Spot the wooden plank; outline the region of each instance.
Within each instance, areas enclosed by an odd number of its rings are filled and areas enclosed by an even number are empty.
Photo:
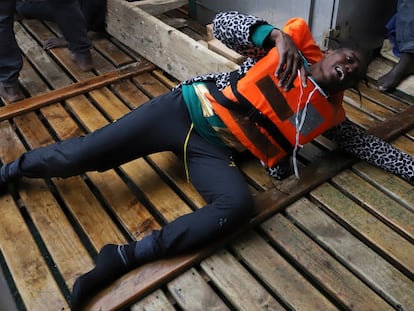
[[[112,89],[115,94],[121,98],[124,103],[128,105],[131,109],[135,108],[148,101],[148,97],[139,89],[135,86],[133,82],[129,80],[125,81],[123,81],[115,83],[112,85]]]
[[[108,33],[159,67],[179,80],[183,81],[197,75],[211,72],[230,71],[236,69],[238,65],[215,53],[174,28],[167,25],[151,15],[134,5],[123,0],[109,0],[107,12],[107,29]],[[129,23],[130,20],[137,20],[137,23]]]
[[[131,311],[174,311],[176,310],[172,304],[166,296],[161,290],[157,290],[151,294],[146,297],[139,302],[131,306]]]
[[[412,243],[414,243],[414,214],[382,192],[349,170],[343,172],[332,178],[332,182],[343,192],[345,193],[373,214],[395,230],[402,234]]]
[[[150,70],[154,68],[153,65],[145,61],[141,62],[143,63],[134,64],[113,72],[91,78],[86,81],[81,81],[56,90],[54,90],[32,97],[23,100],[8,106],[0,107],[0,121],[2,121],[27,112],[35,110],[47,105],[53,104],[80,94],[83,94],[101,87],[126,78],[131,77],[144,71]]]
[[[71,212],[75,217],[81,227],[90,239],[92,244],[96,250],[100,250],[104,245],[109,243],[122,244],[126,243],[127,241],[120,230],[108,215],[100,203],[80,177],[77,176],[64,179],[56,179],[54,182],[63,200],[66,204]],[[82,270],[85,271],[84,267]]]
[[[237,310],[243,310],[247,311],[254,310],[285,310],[243,267],[237,262],[234,257],[229,254],[226,250],[220,250],[215,254],[205,259],[201,264],[204,270],[209,276],[214,283],[221,291]]]
[[[394,113],[388,109],[384,107],[380,106],[364,97],[360,99],[358,95],[352,92],[347,92],[344,97],[344,102],[369,115],[379,120],[383,121],[391,117]]]
[[[265,283],[278,297],[287,306],[292,310],[337,310],[337,308],[324,296],[303,276],[266,241],[256,233],[250,232],[233,243],[232,248],[236,253],[242,259],[261,281]]]
[[[372,88],[364,83],[360,83],[358,87],[359,91],[364,95],[362,96],[382,106],[395,112],[401,112],[407,108],[407,104],[388,95],[378,91]],[[349,92],[352,92],[356,94],[356,92],[352,90],[345,91],[345,95],[348,95]]]
[[[196,311],[213,310],[220,310],[224,311],[229,309],[214,291],[207,284],[201,275],[193,267],[167,284],[168,289],[170,293],[175,299],[182,310]]]
[[[306,271],[307,275],[312,277],[312,280],[318,284],[341,308],[348,309],[365,311],[372,310],[391,310],[392,308],[378,296],[361,281],[355,277],[352,273],[340,264],[335,258],[331,256],[279,213],[261,225],[263,229],[277,246],[281,248],[288,256],[290,262],[294,263]]]
[[[345,102],[343,104],[344,109],[346,113],[346,117],[354,123],[360,126],[365,130],[373,127],[379,122],[375,118],[366,114],[361,114],[361,111],[357,108]]]
[[[38,237],[39,243],[51,242],[47,249],[52,256],[56,255],[56,246],[71,244],[72,248],[79,246],[77,237],[73,235],[72,227],[65,220],[65,216],[57,210],[54,202],[49,201],[47,208],[35,198],[31,201],[26,201],[23,192],[20,198],[21,210],[24,214],[31,211],[30,204],[36,204],[35,214],[23,216],[17,208],[13,208],[13,199],[7,195],[3,195],[1,200],[6,199],[7,205],[1,204],[3,208],[2,216],[1,235],[7,242],[1,246],[3,255],[8,263],[8,267],[11,272],[24,304],[28,310],[55,310],[68,307],[59,287],[55,282],[50,270],[43,258],[45,254],[41,253],[23,218],[28,216],[30,220],[38,229],[46,229],[45,234]],[[0,123],[1,127],[0,131],[3,138],[0,147],[0,154],[3,162],[9,162],[13,160],[25,150],[20,140],[7,120]],[[76,263],[72,265],[70,264],[78,261],[86,266],[91,263],[80,248],[76,251],[70,248],[70,252],[60,254],[64,258],[73,260],[66,264],[57,266],[67,278],[69,286],[73,280],[72,272],[79,269]],[[28,115],[21,119],[15,119],[15,127],[22,121],[26,123]],[[27,61],[23,70],[27,70]],[[48,197],[44,197],[44,202],[48,201]],[[61,227],[57,222],[62,221]],[[35,136],[43,131],[39,130]]]
[[[337,190],[328,184],[324,184],[311,192],[311,196],[316,200],[322,204],[324,210],[335,218],[339,222],[355,234],[374,247],[380,252],[411,277],[414,277],[414,261],[411,259],[414,258],[414,246],[376,218]]]
[[[210,24],[206,25],[206,37],[208,48],[217,53],[227,58],[240,65],[241,65],[246,58],[246,57],[229,48],[223,43],[219,40],[214,37],[213,30],[213,24]]]
[[[409,310],[414,304],[414,287],[412,281],[404,275],[379,255],[367,246],[329,217],[308,200],[304,199],[295,203],[290,207],[286,211],[289,216],[297,224],[313,239],[323,246],[361,279],[373,289],[396,309]]]
[[[2,195],[0,198],[0,208],[2,216],[2,222],[0,228],[0,250],[4,257],[10,272],[16,285],[19,289],[19,294],[27,310],[39,311],[44,310],[59,310],[68,309],[68,306],[45,261],[43,256],[40,252],[17,206],[13,201],[12,197],[8,195]],[[20,240],[16,243],[16,237]]]
[[[129,2],[133,2],[133,4],[143,10],[152,15],[159,15],[168,11],[179,8],[187,4],[188,4],[188,0],[142,0],[140,1],[128,0]]]
[[[222,42],[217,39],[213,38],[215,39],[212,39],[207,42],[208,46],[209,49],[221,55],[237,64],[241,65],[245,60],[246,58],[233,50],[225,46]]]
[[[53,196],[44,182],[37,180],[25,181],[20,187],[19,186],[21,198],[34,223],[41,235],[44,242],[68,288],[72,287],[75,280],[80,272],[93,267],[93,262],[90,256],[61,207]]]
[[[39,180],[29,182],[20,182],[19,193],[22,206],[29,214],[45,245],[50,257],[53,258],[54,266],[52,269],[58,269],[67,287],[71,287],[75,279],[83,269],[87,269],[92,267],[92,261],[88,253],[81,243],[77,235],[56,200],[46,188],[44,182]],[[48,140],[44,138],[45,132],[43,126],[38,122],[38,118],[32,112],[25,115],[14,118],[14,123],[26,137],[31,137],[28,141],[29,145],[39,145],[32,140],[47,144]],[[13,150],[17,149],[19,153],[25,151],[21,144],[16,139],[12,144],[7,145],[7,149],[3,158],[7,162],[13,160],[18,156],[13,156]],[[21,281],[17,281],[19,293],[27,288],[36,289],[35,285],[30,286],[28,285],[21,287]],[[48,299],[52,302],[59,297],[60,293],[50,292]],[[22,70],[22,75],[34,76],[32,71],[28,73],[27,63],[25,63],[26,67]],[[36,79],[31,79],[31,86],[35,83]],[[54,116],[59,118],[62,123],[63,119],[57,114]],[[30,306],[31,302],[25,301],[26,306]],[[32,294],[34,300],[38,299],[37,296]],[[41,269],[37,273],[42,274]],[[25,88],[30,91],[30,87]]]
[[[361,162],[353,166],[353,168],[357,173],[358,175],[362,176],[367,179],[382,191],[386,193],[395,200],[413,212],[414,212],[414,187],[407,182],[403,180],[397,176],[388,173],[383,170],[366,163]]]
[[[164,182],[145,161],[143,158],[121,165],[121,169],[126,172],[129,177],[140,189],[146,196],[151,203],[155,208],[160,217],[166,222],[170,222],[180,216],[193,211],[189,207],[171,188],[165,186]],[[139,165],[139,169],[137,169],[137,165]]]
[[[414,156],[414,138],[410,138],[405,136],[401,136],[392,142],[395,147],[413,156]]]

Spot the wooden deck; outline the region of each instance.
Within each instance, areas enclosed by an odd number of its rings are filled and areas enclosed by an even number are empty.
[[[252,158],[243,159],[240,164],[256,198],[258,216],[235,234],[193,253],[153,263],[134,270],[91,299],[87,310],[298,310],[414,310],[414,187],[399,178],[345,155],[332,151],[332,144],[322,137],[300,151],[302,179],[289,178],[282,182],[271,180]],[[122,243],[141,238],[151,230],[157,228],[181,215],[203,206],[203,200],[186,181],[182,164],[170,153],[159,153],[140,159],[103,173],[94,172],[66,179],[35,180],[25,179],[9,188],[8,193],[0,196],[0,264],[19,310],[69,310],[67,298],[76,278],[93,267],[93,260],[100,248],[106,243]],[[88,73],[80,72],[73,63],[67,49],[43,50],[38,42],[55,35],[53,26],[32,19],[16,23],[16,35],[25,58],[20,82],[32,99],[0,108],[0,158],[3,163],[14,159],[27,150],[93,131],[118,118],[153,97],[166,92],[178,82],[112,38],[95,38],[93,54],[96,70]],[[380,93],[373,89],[361,84],[362,101],[355,92],[347,91],[344,104],[349,118],[363,127],[392,140],[393,144],[414,156],[413,102],[410,96],[399,98]],[[179,29],[197,39],[206,39],[205,29],[188,21],[188,26]],[[171,17],[186,17],[182,9],[166,14]]]

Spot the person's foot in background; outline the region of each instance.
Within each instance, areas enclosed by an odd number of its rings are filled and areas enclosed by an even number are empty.
[[[378,79],[378,86],[379,90],[384,91],[389,91],[394,89],[405,79],[410,75],[414,74],[414,53],[402,53],[399,62],[386,74]]]

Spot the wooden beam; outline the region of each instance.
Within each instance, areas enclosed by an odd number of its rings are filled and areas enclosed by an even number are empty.
[[[171,10],[179,8],[187,4],[188,4],[188,0],[140,0],[142,1],[129,0],[129,2],[131,2],[137,7],[138,7],[143,10],[152,15],[159,15]]]
[[[135,3],[131,3],[124,0],[108,0],[107,5],[107,32],[118,40],[132,49],[180,81],[184,81],[197,75],[213,72],[231,71],[239,67],[237,64],[214,52],[173,27],[169,26],[160,20],[141,9]]]
[[[93,78],[75,83],[62,88],[50,91],[37,96],[25,99],[7,106],[0,107],[0,121],[3,121],[48,105],[56,103],[75,96],[89,92],[120,80],[129,78],[138,74],[152,70],[156,68],[153,64],[145,60],[126,66],[115,71],[109,72]]]
[[[348,168],[359,160],[339,150],[334,150],[318,162],[301,169],[301,179],[291,176],[284,180],[277,189],[273,188],[259,194],[254,198],[257,209],[257,215],[247,224],[239,228],[234,232],[215,242],[191,253],[150,263],[138,268],[119,279],[92,299],[85,310],[97,311],[102,310],[118,310],[170,280],[190,267],[204,259],[248,230],[258,225],[284,209],[304,195],[336,175],[343,170]],[[386,140],[392,140],[414,127],[414,105],[406,110],[383,122],[369,131],[369,132]]]

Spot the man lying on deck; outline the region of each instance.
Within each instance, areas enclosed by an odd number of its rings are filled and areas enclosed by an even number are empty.
[[[0,181],[2,185],[22,177],[38,178],[67,177],[90,171],[104,171],[149,154],[162,151],[172,151],[183,161],[187,175],[207,203],[203,208],[178,218],[140,240],[126,245],[105,245],[97,256],[95,268],[79,277],[75,282],[70,300],[73,310],[78,310],[95,293],[132,269],[149,262],[190,251],[224,235],[231,230],[247,222],[254,215],[253,200],[244,177],[233,161],[233,155],[247,149],[258,158],[271,176],[280,179],[291,173],[288,163],[292,155],[294,174],[300,176],[296,161],[296,152],[305,144],[321,134],[333,140],[345,151],[397,175],[410,182],[414,183],[414,158],[380,139],[365,132],[346,118],[342,104],[343,90],[355,87],[365,74],[366,64],[363,52],[345,47],[323,53],[314,40],[306,22],[299,18],[290,19],[281,31],[257,17],[232,11],[218,14],[214,20],[214,35],[232,49],[248,57],[237,71],[199,76],[184,82],[170,92],[153,99],[114,122],[88,135],[70,139],[26,152],[14,161],[0,168]]]

